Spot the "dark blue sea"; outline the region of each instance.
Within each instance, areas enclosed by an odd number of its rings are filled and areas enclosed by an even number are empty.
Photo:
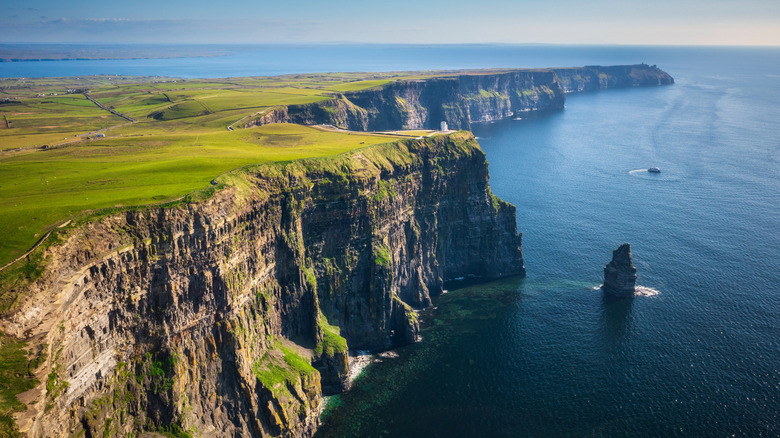
[[[657,64],[677,80],[672,86],[601,91],[568,96],[564,111],[473,127],[489,161],[493,193],[517,206],[517,222],[522,235],[528,277],[454,289],[436,300],[434,309],[424,312],[423,342],[394,351],[399,357],[378,357],[348,393],[332,399],[319,436],[393,437],[600,437],[637,436],[780,437],[780,49],[743,48],[504,46],[326,46],[256,47],[222,57],[155,60],[0,63],[0,76],[52,76],[100,74],[218,77],[330,71],[370,71],[510,67],[534,67],[637,63]],[[609,300],[598,288],[613,249],[630,241],[643,293],[631,299]],[[660,166],[662,174],[650,174],[644,169]]]
[[[399,359],[384,359],[366,372],[353,392],[330,401],[335,406],[319,436],[474,437],[590,437],[643,436],[780,437],[780,50],[722,49],[614,49],[590,59],[549,55],[541,65],[643,62],[657,64],[676,78],[674,86],[601,91],[568,96],[565,110],[542,116],[477,125],[473,130],[490,161],[491,185],[494,193],[517,206],[517,222],[522,235],[528,278],[452,290],[434,303],[438,308],[424,315],[428,325],[421,343],[399,351]],[[598,288],[612,251],[623,242],[630,242],[643,293],[631,300],[609,300]],[[661,167],[662,174],[648,174],[647,167]]]

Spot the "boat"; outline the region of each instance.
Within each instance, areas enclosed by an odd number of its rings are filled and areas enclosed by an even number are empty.
[[[657,167],[652,167],[646,170],[649,172],[652,173],[661,173],[661,169]]]

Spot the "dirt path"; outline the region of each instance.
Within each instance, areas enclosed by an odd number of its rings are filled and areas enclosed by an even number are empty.
[[[386,137],[395,138],[402,137],[417,138],[417,136],[406,135],[402,134],[398,134],[394,132],[384,132],[376,131],[378,132],[368,131],[356,131],[348,130],[331,125],[306,125],[306,126],[323,131],[330,132],[334,132],[346,134],[351,135],[360,135],[371,136]]]
[[[226,127],[227,131],[232,131],[234,130],[233,126],[244,120],[255,116],[262,115],[273,109],[277,108],[277,106],[273,106],[263,110],[243,117],[237,120]]]
[[[109,112],[115,115],[134,123],[138,121],[126,115],[105,106],[93,98],[85,92],[82,94],[89,100],[93,103],[100,108]]]
[[[79,134],[66,140],[53,143],[44,148],[42,146],[38,145],[0,151],[0,155],[6,155],[24,151],[44,149],[49,149],[83,141],[87,139],[87,137],[94,135],[98,133],[105,132],[120,127],[132,124],[133,123],[122,123],[103,128],[83,134]]]

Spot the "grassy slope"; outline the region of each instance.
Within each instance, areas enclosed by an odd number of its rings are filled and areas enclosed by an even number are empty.
[[[85,210],[121,205],[139,205],[173,199],[204,186],[220,173],[249,164],[337,154],[360,146],[390,141],[388,137],[363,136],[332,132],[326,133],[311,128],[280,126],[228,131],[227,127],[239,120],[278,105],[301,104],[329,99],[336,93],[380,86],[392,80],[431,77],[448,72],[346,73],[196,80],[179,80],[155,77],[92,76],[80,78],[0,79],[0,237],[0,265],[7,263],[31,247],[40,236],[57,223]],[[132,124],[95,106],[81,94],[65,94],[69,90],[88,89],[91,96],[103,104],[138,120]],[[85,139],[84,134],[105,128],[105,138]],[[47,150],[38,149],[42,145],[53,146]]]
[[[314,102],[330,98],[334,92],[369,88],[387,83],[392,75],[347,73],[205,80],[176,80],[171,78],[98,76],[78,78],[0,79],[0,101],[9,97],[16,102],[0,103],[0,236],[0,266],[28,250],[52,226],[86,210],[115,206],[141,205],[177,198],[193,190],[208,186],[210,180],[221,173],[249,164],[333,155],[361,146],[391,141],[388,137],[353,135],[292,126],[269,126],[247,130],[228,131],[227,127],[238,120],[274,106]],[[80,93],[66,94],[67,90],[85,89],[101,103],[140,121],[132,124],[95,106]],[[105,128],[105,138],[85,139],[82,135]],[[55,147],[46,150],[38,149],[43,144]],[[12,124],[6,127],[6,117]]]
[[[28,358],[25,349],[25,343],[6,336],[0,331],[0,436],[7,437],[20,436],[11,416],[13,412],[26,410],[26,406],[18,400],[17,395],[34,387],[39,381],[30,375],[36,366],[37,361],[31,362]]]
[[[226,123],[211,128],[224,129],[233,121],[272,106],[309,103],[326,99],[336,92],[369,88],[383,84],[390,79],[360,80],[360,76],[352,74],[292,76],[268,78],[238,78],[211,80],[175,80],[168,78],[132,78],[101,76],[82,78],[0,79],[0,151],[60,144],[82,134],[123,124],[125,120],[98,108],[81,94],[66,94],[68,89],[75,90],[88,89],[91,96],[105,105],[140,121],[133,133],[144,132],[154,122],[161,120],[193,119],[188,125],[201,125],[198,116],[224,113]],[[3,102],[4,99],[16,99],[11,102]]]
[[[4,150],[30,146],[38,144],[50,144],[75,135],[122,123],[124,120],[99,108],[79,93],[65,96],[48,96],[44,98],[26,99],[19,104],[0,104],[0,150]],[[9,120],[12,127],[8,129],[5,123],[5,117]]]
[[[6,263],[29,248],[49,225],[85,210],[122,205],[126,206],[159,202],[181,196],[191,191],[208,186],[211,179],[224,172],[249,164],[333,155],[359,147],[389,141],[388,137],[327,132],[313,128],[294,125],[270,125],[247,130],[210,132],[187,134],[175,131],[155,133],[138,137],[107,138],[45,151],[33,150],[0,158],[0,234],[6,237],[0,241],[0,263]]]

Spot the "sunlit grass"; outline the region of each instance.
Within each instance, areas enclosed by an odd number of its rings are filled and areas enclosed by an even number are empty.
[[[120,205],[126,206],[152,203],[175,198],[205,186],[218,174],[249,164],[333,155],[361,146],[391,141],[394,137],[345,134],[289,125],[264,126],[260,128],[227,130],[237,121],[277,106],[317,102],[328,99],[339,93],[376,87],[405,76],[399,73],[330,73],[283,76],[187,80],[153,77],[88,76],[81,78],[0,79],[0,236],[0,265],[25,251],[54,224],[87,210]],[[83,90],[104,105],[137,120],[131,123],[98,107],[83,95]],[[105,138],[84,137],[100,129]]]
[[[223,130],[188,134],[176,130],[137,137],[108,138],[47,150],[35,150],[0,157],[0,236],[0,264],[8,262],[28,249],[51,225],[84,211],[120,205],[125,206],[153,203],[176,198],[196,189],[207,187],[211,179],[224,172],[250,164],[334,155],[368,145],[393,141],[393,137],[337,133],[296,125],[279,124],[234,131]]]

